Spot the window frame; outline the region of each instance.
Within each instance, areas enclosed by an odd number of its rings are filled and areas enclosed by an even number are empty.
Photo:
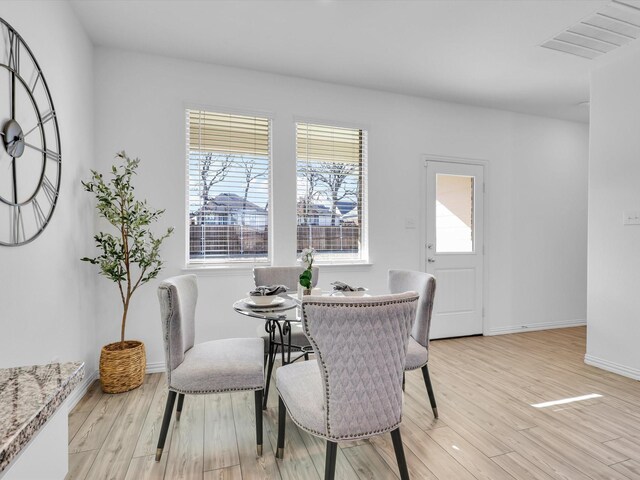
[[[272,266],[274,253],[273,202],[273,183],[274,179],[273,170],[273,130],[274,116],[271,112],[254,109],[242,109],[207,105],[192,103],[184,103],[182,110],[184,125],[184,184],[185,190],[184,194],[183,219],[185,228],[184,235],[184,271],[216,270],[242,270],[251,269],[255,266]],[[192,260],[190,256],[190,217],[189,213],[190,201],[190,167],[189,163],[190,157],[189,127],[188,114],[189,110],[195,110],[218,114],[256,117],[267,119],[269,127],[268,132],[269,143],[268,148],[269,169],[268,182],[268,200],[269,208],[267,214],[268,227],[267,236],[267,254],[264,260],[249,259],[245,260],[216,259]]]
[[[364,133],[365,142],[361,159],[363,167],[360,178],[362,190],[361,196],[364,205],[361,209],[362,224],[361,229],[361,247],[359,251],[359,257],[348,257],[341,259],[336,257],[330,258],[323,258],[320,254],[314,261],[315,265],[329,267],[333,266],[337,267],[355,265],[372,266],[369,248],[369,202],[368,193],[370,155],[369,154],[369,137],[372,130],[368,125],[361,123],[338,121],[340,120],[321,119],[313,117],[293,116],[293,143],[294,161],[293,167],[296,176],[295,201],[297,206],[297,198],[298,194],[297,185],[298,160],[297,153],[297,140],[298,124],[303,123],[322,126],[358,130]],[[297,250],[297,232],[298,218],[296,209],[295,223],[296,227],[296,238],[295,243],[297,264],[301,264]]]

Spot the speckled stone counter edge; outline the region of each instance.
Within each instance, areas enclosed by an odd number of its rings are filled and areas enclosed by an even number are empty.
[[[46,402],[23,426],[0,452],[0,472],[4,471],[6,468],[30,441],[51,416],[56,412],[58,408],[74,389],[84,378],[84,363],[77,363],[78,367]]]

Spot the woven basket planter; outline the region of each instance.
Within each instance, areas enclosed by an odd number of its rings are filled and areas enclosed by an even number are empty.
[[[108,393],[122,393],[136,388],[143,384],[146,366],[146,357],[144,343],[132,340],[130,341],[125,341],[125,348],[121,349],[121,342],[115,342],[102,347],[99,366],[101,383],[103,392]]]

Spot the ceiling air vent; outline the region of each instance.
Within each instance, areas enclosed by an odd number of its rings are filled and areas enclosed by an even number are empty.
[[[624,45],[640,37],[640,2],[635,0],[613,0],[613,1],[588,18],[562,32],[540,46],[585,58],[592,59]]]

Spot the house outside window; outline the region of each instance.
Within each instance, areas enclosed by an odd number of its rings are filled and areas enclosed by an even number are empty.
[[[315,248],[318,261],[330,263],[368,261],[367,242],[367,131],[360,129],[297,122],[296,127],[297,201],[297,250],[299,254],[305,248]]]
[[[268,118],[212,112],[188,108],[186,112],[187,136],[188,217],[188,264],[229,263],[257,263],[269,261],[269,223],[271,148],[271,122]]]

